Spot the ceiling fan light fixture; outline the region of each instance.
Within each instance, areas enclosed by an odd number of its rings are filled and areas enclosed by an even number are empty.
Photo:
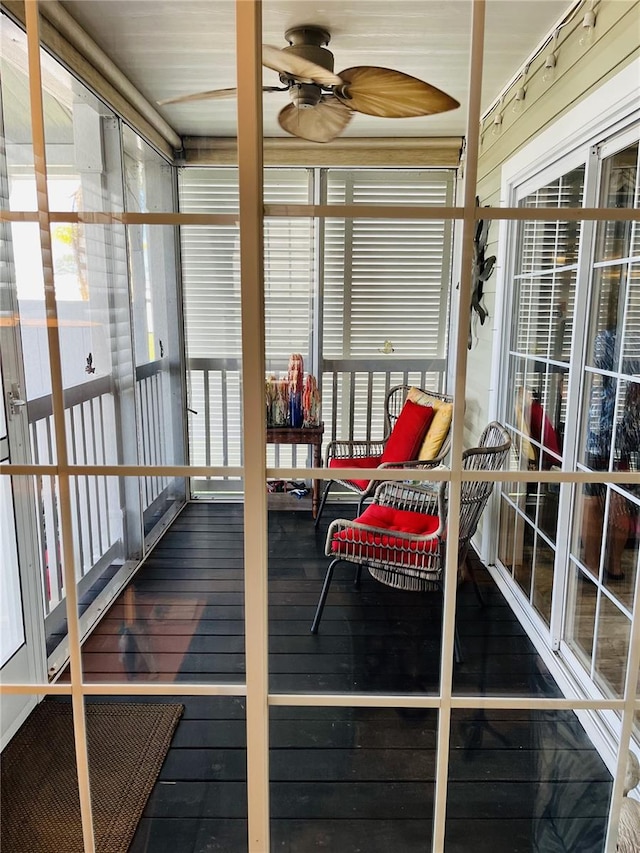
[[[300,83],[294,83],[289,90],[290,98],[294,106],[299,109],[308,109],[316,107],[322,98],[322,91],[320,87],[314,84]]]

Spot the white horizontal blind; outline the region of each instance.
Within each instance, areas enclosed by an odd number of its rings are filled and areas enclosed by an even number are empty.
[[[382,351],[385,339],[391,341],[395,358],[424,359],[425,368],[411,377],[416,384],[431,370],[435,391],[446,352],[453,222],[444,220],[326,220],[323,245],[324,292],[322,358],[366,360],[360,379],[340,373],[335,413],[357,434],[382,435],[382,401],[395,369]],[[182,226],[181,235],[186,348],[189,361],[190,407],[198,412],[190,417],[190,459],[197,464],[237,464],[241,462],[240,365],[240,300],[237,227],[233,226]],[[306,367],[310,365],[313,296],[315,223],[312,218],[275,218],[265,220],[265,327],[267,371],[283,374],[291,352],[302,352]],[[404,204],[426,206],[452,206],[454,191],[453,170],[327,170],[326,175],[326,202],[331,203]],[[187,213],[223,213],[238,210],[237,168],[185,168],[180,174],[180,211]],[[264,189],[265,203],[312,203],[312,172],[305,168],[280,169],[265,169]],[[268,450],[274,464],[296,464],[295,451],[282,447]],[[326,424],[334,418],[330,382],[324,382],[323,413]],[[410,378],[398,372],[392,379],[398,382]],[[379,422],[371,422],[372,406],[376,409]]]
[[[512,350],[522,355],[531,355],[567,363],[570,357],[575,296],[575,281],[580,241],[581,223],[558,220],[554,222],[526,221],[519,225],[516,259],[516,276],[517,295]],[[584,165],[528,195],[518,205],[526,208],[577,207],[582,205],[584,186]]]
[[[238,226],[180,226],[185,334],[187,358],[240,358],[240,305],[238,239]],[[184,169],[179,174],[179,211],[186,213],[226,213],[239,210],[237,169]]]
[[[530,220],[514,225],[515,233],[513,317],[510,347],[511,354],[507,387],[505,421],[517,431],[523,429],[521,406],[530,396],[537,400],[553,425],[561,448],[566,419],[566,387],[572,345],[578,259],[581,235],[581,223],[564,221],[560,218],[563,207],[580,207],[583,203],[585,167],[581,166],[520,198],[519,206],[525,208],[558,208],[558,220],[549,222]],[[539,454],[538,464],[548,465],[560,461],[548,454]]]
[[[323,353],[324,358],[376,358],[385,340],[391,341],[395,355],[411,358],[444,357],[447,338],[447,318],[452,222],[443,220],[346,220],[328,219],[325,227]],[[453,171],[397,170],[330,170],[327,179],[327,203],[405,204],[424,206],[445,206],[453,203]]]
[[[240,301],[237,226],[182,226],[181,233],[187,350],[189,358],[240,358]],[[265,300],[266,358],[276,370],[286,369],[288,356],[293,351],[307,354],[309,345],[310,299],[313,259],[312,220],[279,218],[265,222]],[[180,210],[186,213],[226,213],[239,210],[237,168],[188,168],[180,172]],[[293,170],[265,170],[265,203],[309,204],[309,172],[304,169]]]
[[[328,219],[324,230],[324,304],[322,354],[325,359],[362,359],[363,371],[338,375],[335,401],[328,396],[328,375],[323,382],[323,414],[325,423],[335,424],[336,438],[379,439],[384,434],[383,405],[385,393],[391,385],[407,382],[442,391],[442,375],[431,371],[430,359],[446,359],[453,222],[445,220]],[[398,204],[436,207],[453,205],[455,172],[443,170],[362,170],[329,170],[327,178],[327,203],[332,204]],[[425,359],[425,370],[415,373],[394,372],[394,359]],[[391,342],[392,355],[385,353],[385,341]]]
[[[267,369],[279,372],[286,370],[291,352],[302,353],[306,371],[310,366],[311,316],[314,264],[313,218],[275,218],[266,220],[264,229],[265,263],[265,341]],[[311,173],[306,169],[272,169],[265,171],[264,195],[266,204],[306,204],[310,202]]]
[[[182,226],[181,240],[186,350],[189,363],[190,407],[197,412],[190,420],[190,459],[197,464],[241,464],[240,358],[241,354],[240,309],[239,234],[237,226]],[[279,374],[286,371],[290,353],[301,352],[307,366],[310,356],[311,298],[314,262],[312,219],[279,218],[265,221],[265,336],[267,369]],[[237,168],[188,168],[179,173],[180,211],[187,213],[226,213],[239,210]],[[265,204],[306,204],[310,202],[310,172],[305,169],[266,169],[264,189]],[[283,457],[278,462],[288,465],[292,459]],[[195,367],[193,359],[204,360]]]

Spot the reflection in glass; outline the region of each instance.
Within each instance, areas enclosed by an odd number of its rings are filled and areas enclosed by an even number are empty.
[[[515,535],[514,578],[525,594],[528,600],[531,594],[531,584],[533,568],[533,530],[530,524],[526,522],[522,515],[516,515]]]
[[[600,494],[601,484],[586,483],[581,487],[576,487],[574,508],[572,554],[579,559],[583,566],[595,577],[599,576],[600,557],[602,542],[602,498]]]
[[[499,524],[500,534],[498,542],[498,558],[503,565],[512,572],[514,563],[514,553],[515,541],[513,533],[515,524],[515,509],[504,499],[504,494],[512,494],[513,488],[509,488],[507,483],[503,485],[503,496],[500,503],[500,519]]]
[[[539,506],[538,523],[541,530],[554,544],[556,539],[559,501],[559,496],[560,486],[556,483],[538,483],[540,505]]]
[[[24,624],[15,523],[14,498],[13,494],[14,480],[3,475],[0,479],[0,564],[2,568],[0,576],[0,669],[24,642]]]
[[[619,371],[630,375],[637,374],[640,361],[637,346],[633,346],[633,342],[638,343],[638,330],[634,323],[628,328],[624,327],[625,300],[629,297],[631,308],[637,305],[637,278],[630,277],[630,268],[625,265],[612,265],[594,270],[593,300],[592,317],[587,354],[587,365],[601,371]],[[618,333],[625,329],[622,340],[618,341]],[[628,321],[634,317],[627,314]]]
[[[640,515],[638,502],[610,487],[607,511],[607,525],[604,552],[604,572],[603,581],[617,599],[631,610],[638,564],[639,540],[638,519]]]
[[[46,146],[47,182],[50,209],[60,211],[99,210],[122,210],[120,181],[110,181],[119,159],[119,122],[114,114],[44,49],[40,53]],[[25,33],[3,14],[0,23],[0,78],[2,82],[2,117],[6,146],[6,159],[9,187],[9,209],[34,210],[37,206],[29,101],[27,42]],[[56,229],[72,233],[73,227],[61,225]]]
[[[512,419],[515,426],[520,429],[519,421],[517,416],[518,412],[517,405],[522,393],[521,389],[527,384],[526,379],[526,360],[523,358],[512,355],[509,358],[509,374],[514,380],[506,386],[504,390],[506,397],[506,405],[505,412],[510,413],[509,424]]]
[[[29,104],[28,62],[26,34],[5,15],[0,13],[0,129],[3,145],[3,166],[6,170],[8,197],[0,197],[0,208],[4,209],[29,211],[38,209],[35,182],[30,110],[24,106]],[[45,71],[42,76],[45,90],[52,84]]]
[[[271,707],[270,712],[270,763],[271,839],[273,849],[351,851],[365,848],[380,853],[394,846],[403,851],[429,849],[432,832],[435,779],[435,745],[437,737],[437,711],[422,709],[327,708],[287,708]],[[371,837],[363,841],[364,826]]]
[[[638,142],[605,159],[603,163],[602,190],[600,207],[631,208],[637,205],[638,181]],[[632,228],[637,235],[637,225],[629,221],[613,221],[601,223],[598,227],[598,235],[596,261],[629,257],[631,253],[631,242]],[[639,246],[634,246],[635,254]]]
[[[550,622],[555,552],[540,536],[536,535],[535,566],[532,603],[547,624]]]
[[[603,851],[612,781],[608,770],[572,711],[525,711],[476,709],[452,711],[445,851],[480,850],[585,851]],[[470,836],[466,819],[473,820],[473,840]]]
[[[629,263],[627,277],[628,286],[626,295],[627,303],[623,337],[621,347],[622,371],[629,375],[637,375],[638,351],[640,344],[640,329],[638,325],[638,319],[640,315],[640,262]],[[640,256],[640,242],[637,248]],[[635,227],[639,227],[639,223],[634,223]]]
[[[164,584],[166,591],[149,591],[153,584],[152,571],[144,571],[144,577],[137,577],[115,601],[106,615],[83,646],[82,665],[85,679],[93,683],[103,681],[119,683],[126,681],[138,682],[153,681],[171,682],[176,680],[205,681],[211,678],[194,670],[192,664],[197,652],[197,631],[206,606],[202,595],[172,594],[170,580]]]
[[[596,609],[598,589],[590,578],[573,564],[569,571],[569,583],[567,613],[567,625],[565,631],[565,637],[570,647],[579,655],[586,670],[590,672],[594,638]]]
[[[524,503],[524,511],[526,515],[532,523],[536,522],[538,503],[538,484],[534,482],[524,484],[526,492],[526,497]]]
[[[569,372],[563,368],[546,369],[542,361],[521,360],[521,365],[526,368],[510,395],[512,403],[512,416],[518,433],[515,438],[514,445],[522,469],[537,470],[547,470],[560,466],[562,459],[562,446],[566,417],[566,384]]]
[[[581,438],[584,454],[584,464],[592,470],[610,470],[610,462],[611,444],[615,414],[615,405],[617,382],[615,378],[598,373],[586,372],[583,406],[583,428]]]
[[[568,362],[571,356],[571,345],[573,329],[573,318],[575,307],[575,297],[576,275],[574,270],[556,272],[554,279],[554,285],[552,299],[552,309],[550,321],[550,345],[549,354],[552,359],[559,361]]]
[[[243,507],[240,503],[195,502],[189,505],[167,531],[122,592],[118,595],[82,647],[82,665],[85,679],[90,682],[158,682],[239,683],[244,682]],[[113,566],[104,573],[108,578],[114,575]]]
[[[629,618],[607,597],[602,594],[599,607],[595,657],[595,678],[605,691],[617,698],[621,697],[623,693],[626,674],[630,632],[631,628]]]
[[[8,238],[5,246],[8,278],[15,282],[15,295],[20,326],[20,336],[22,345],[24,378],[26,399],[30,401],[50,393],[51,383],[50,377],[46,314],[44,302],[44,281],[41,257],[41,247],[38,223],[11,223],[4,232]]]

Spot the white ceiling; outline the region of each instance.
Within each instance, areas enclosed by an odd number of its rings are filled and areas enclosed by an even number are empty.
[[[336,71],[355,65],[377,65],[403,71],[439,87],[462,103],[459,109],[436,116],[405,119],[385,119],[357,114],[342,135],[352,137],[399,137],[464,135],[465,127],[472,0],[263,0],[263,43],[285,48],[284,31],[299,24],[319,24],[330,31]],[[235,86],[235,0],[64,0],[63,5],[151,103],[181,94]],[[483,97],[483,109],[489,105],[566,10],[570,0],[487,0]],[[158,110],[180,135],[211,136],[236,136],[235,99],[165,106]],[[264,94],[264,136],[286,136],[276,122],[278,111],[289,102],[287,93]],[[276,72],[264,68],[264,85],[280,85]]]

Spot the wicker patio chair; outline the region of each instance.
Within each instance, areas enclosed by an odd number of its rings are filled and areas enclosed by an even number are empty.
[[[337,519],[329,526],[325,549],[326,555],[333,558],[328,567],[311,629],[311,633],[317,633],[335,567],[341,561],[356,563],[355,584],[359,585],[362,566],[366,567],[375,579],[388,586],[411,591],[443,590],[443,574],[445,565],[448,517],[448,483],[444,481],[432,486],[409,485],[398,481],[387,481],[377,487],[372,504],[354,521]],[[465,562],[470,542],[493,488],[493,482],[462,481],[458,545],[458,567]],[[477,446],[463,451],[463,470],[500,470],[506,461],[511,443],[509,435],[501,424],[492,421],[484,430]],[[456,629],[456,662],[461,660],[460,645]]]
[[[383,473],[384,469],[404,467],[425,469],[436,467],[441,464],[448,454],[450,445],[450,429],[453,397],[405,384],[401,384],[390,388],[385,397],[385,436],[379,441],[333,440],[327,446],[325,454],[325,467],[337,470],[344,468],[378,468]],[[431,405],[436,414],[418,444],[416,458],[387,458],[395,455],[388,452],[390,448],[389,440],[398,422],[407,398],[423,405]],[[315,521],[318,526],[330,489],[337,482],[358,494],[357,515],[361,513],[365,500],[372,496],[376,488],[384,478],[368,480],[348,480],[337,477],[326,482]]]

